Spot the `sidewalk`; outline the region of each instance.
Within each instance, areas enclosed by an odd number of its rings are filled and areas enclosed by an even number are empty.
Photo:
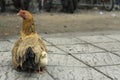
[[[79,35],[81,33],[75,33],[71,34],[67,33],[68,34],[64,34],[60,33],[62,34],[54,34],[49,36],[47,35],[43,35],[42,37],[45,41],[47,45],[49,51],[48,52],[49,62],[47,66],[47,69],[45,73],[41,75],[42,74],[29,74],[21,72],[18,72],[12,69],[11,62],[11,50],[13,46],[13,45],[17,38],[1,39],[0,40],[0,80],[119,80],[120,78],[120,34],[108,35],[95,35],[97,34],[87,36],[83,36]]]

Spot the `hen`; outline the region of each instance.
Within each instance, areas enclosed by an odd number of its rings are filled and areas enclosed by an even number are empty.
[[[32,14],[29,12],[25,10],[20,10],[17,15],[23,18],[23,22],[21,30],[19,39],[18,39],[14,45],[13,49],[12,50],[12,62],[13,68],[19,70],[17,69],[24,71],[38,71],[40,72],[44,70],[44,68],[46,65],[48,61],[47,60],[47,49],[42,39],[40,38],[39,37],[37,33],[35,32],[35,28]]]

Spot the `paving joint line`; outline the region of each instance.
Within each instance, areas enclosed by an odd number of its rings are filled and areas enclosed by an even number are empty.
[[[115,40],[118,42],[120,42],[120,40],[113,38],[112,38],[108,36],[103,35],[106,37],[110,39]]]
[[[77,38],[78,39],[83,41],[95,47],[105,51],[106,52],[108,52],[119,57],[120,57],[120,55],[117,54],[104,48],[98,46],[92,43],[85,41],[81,39]]]
[[[120,66],[120,64],[110,64],[106,65],[96,65],[91,67],[102,67],[115,66]],[[49,66],[55,66],[68,67],[79,67],[84,68],[88,68],[90,67],[78,66],[72,66],[60,65],[46,65]]]
[[[1,41],[6,41],[13,44],[15,42],[12,42],[8,39],[4,39],[6,40],[0,40]]]
[[[10,50],[6,50],[4,51],[0,51],[1,52],[10,52]]]
[[[72,54],[68,52],[67,52],[53,44],[54,43],[50,42],[43,38],[43,40],[44,40],[52,45],[62,51],[66,53],[68,54],[66,55],[71,55],[71,57],[72,57],[79,61],[80,62],[81,62],[87,66],[91,68],[105,76],[110,79],[112,80],[114,79],[110,76],[101,71],[94,67],[84,62],[84,61],[77,58]]]
[[[85,52],[81,52],[71,53],[77,55],[79,54],[83,55],[90,54],[103,54],[107,52],[105,51],[101,51],[97,52],[91,52],[87,53]],[[61,55],[66,55],[66,53],[56,53],[48,50],[49,55],[50,54]],[[117,50],[113,51],[110,52],[118,52],[120,50],[116,51]]]
[[[72,44],[54,44],[58,46],[68,45],[72,45],[83,44],[87,44],[85,43],[76,43]],[[47,45],[50,46],[52,45]]]
[[[84,44],[89,44],[87,43],[75,43],[73,44],[54,44],[57,46],[62,46],[67,45],[71,45]],[[107,42],[94,42],[95,44],[100,43],[114,43],[116,41],[111,41]],[[46,46],[53,46],[51,45],[47,44],[49,45]],[[120,42],[120,41],[119,40],[119,42]]]
[[[56,53],[48,52],[48,54],[53,55],[51,54],[58,55],[66,55],[66,53]]]
[[[13,44],[15,42],[13,42],[8,39],[6,41]]]
[[[54,76],[49,73],[50,72],[46,70],[48,69],[45,70],[48,74],[53,80],[57,80]]]

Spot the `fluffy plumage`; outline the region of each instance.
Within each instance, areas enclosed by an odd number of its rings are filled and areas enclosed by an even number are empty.
[[[12,64],[15,69],[21,68],[19,69],[24,70],[26,71],[29,70],[37,71],[38,69],[39,71],[44,70],[42,69],[46,66],[47,62],[47,49],[43,41],[38,35],[35,31],[35,28],[33,18],[30,12],[24,10],[20,10],[18,14],[17,15],[21,16],[23,18],[23,22],[20,35],[19,39],[18,39],[14,45],[13,49],[12,50]]]

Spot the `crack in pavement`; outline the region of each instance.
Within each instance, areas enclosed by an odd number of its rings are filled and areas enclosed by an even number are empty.
[[[46,70],[48,69],[45,70],[48,74],[53,80],[57,80],[54,76],[49,73],[50,72]]]
[[[96,65],[91,67],[102,67],[115,66],[120,66],[120,64],[110,64],[106,65]],[[57,67],[55,66],[67,67],[77,67],[84,68],[88,68],[90,67],[80,66],[72,66],[60,65],[46,65],[49,66],[53,66]]]
[[[108,36],[103,35],[105,36],[103,37],[106,37],[110,39],[114,40],[118,42],[120,42],[120,40],[113,38],[112,38]]]
[[[82,43],[78,42],[78,43],[66,44],[54,44],[57,46],[62,46],[67,45],[71,45],[84,44],[88,44],[84,42]],[[108,42],[103,42],[106,43],[112,43],[116,41],[110,41]],[[96,44],[100,43],[102,42],[93,42]],[[53,46],[50,44],[48,45],[46,46]],[[119,40],[119,42],[120,42],[120,41]]]

